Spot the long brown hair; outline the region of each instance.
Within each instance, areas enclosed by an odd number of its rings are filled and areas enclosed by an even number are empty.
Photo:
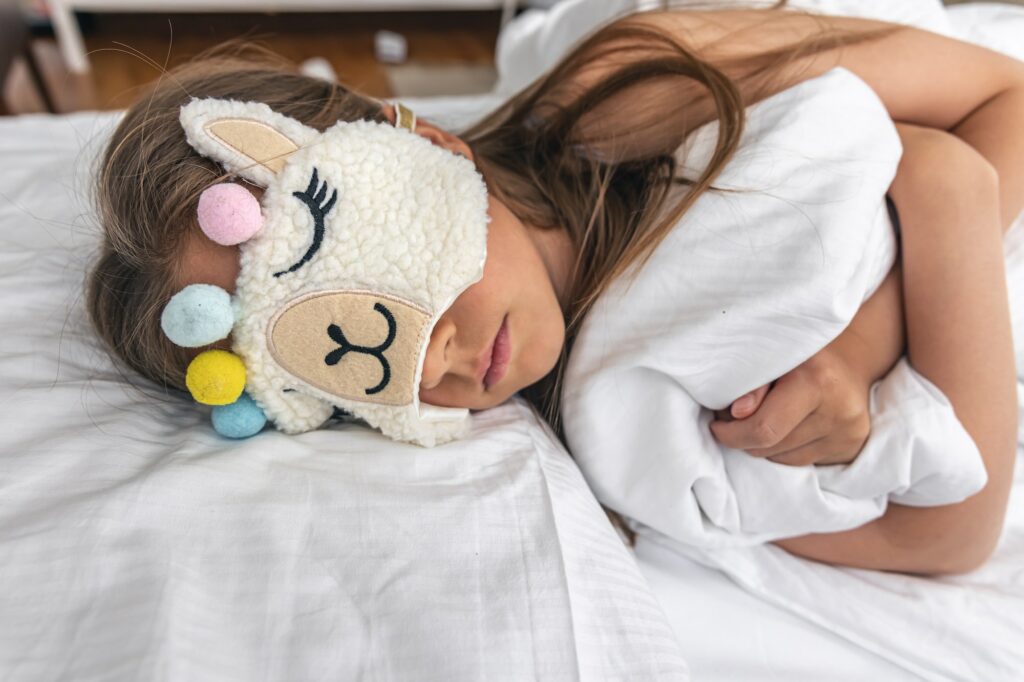
[[[641,265],[682,216],[732,158],[743,132],[745,107],[793,81],[792,67],[802,58],[828,49],[887,35],[900,27],[868,32],[821,31],[811,37],[753,56],[711,63],[666,30],[651,23],[658,13],[649,12],[609,21],[573,47],[557,65],[461,135],[472,150],[489,189],[523,221],[545,229],[566,229],[578,254],[571,278],[566,340],[561,359],[548,376],[522,393],[564,440],[559,412],[559,396],[565,361],[584,316],[612,280]],[[167,73],[125,113],[100,163],[95,197],[104,233],[101,254],[87,282],[88,309],[94,325],[112,352],[135,370],[166,388],[184,391],[184,368],[199,349],[181,349],[168,341],[159,327],[160,312],[174,291],[185,239],[199,230],[195,217],[199,193],[227,176],[218,165],[191,150],[178,123],[178,109],[192,97],[215,97],[259,101],[320,131],[340,120],[385,120],[380,102],[343,86],[298,74],[293,66],[260,46],[235,43],[207,52]],[[713,120],[719,122],[717,146],[711,162],[697,179],[677,177],[676,151],[693,130]],[[765,31],[785,0],[763,11]]]

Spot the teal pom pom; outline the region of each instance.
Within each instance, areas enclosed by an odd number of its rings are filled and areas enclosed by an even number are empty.
[[[172,297],[164,309],[161,318],[161,327],[168,338],[177,345],[185,347],[198,347],[210,344],[225,338],[229,335],[234,323],[234,316],[231,298],[228,292],[214,285],[206,284],[191,284]]]
[[[262,410],[248,394],[243,392],[239,398],[233,403],[226,405],[215,406],[212,411],[212,422],[215,430],[220,434],[229,438],[247,438],[259,432],[267,422],[267,418]]]

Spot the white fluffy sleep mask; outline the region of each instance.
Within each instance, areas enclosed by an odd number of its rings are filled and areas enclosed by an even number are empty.
[[[321,133],[260,103],[195,98],[181,109],[180,120],[190,146],[237,176],[267,189],[259,202],[243,185],[226,183],[207,188],[199,199],[199,222],[206,235],[221,244],[239,244],[241,268],[234,296],[210,284],[192,284],[175,295],[164,310],[161,327],[175,344],[190,347],[208,345],[232,335],[232,351],[209,350],[199,354],[187,369],[186,382],[195,400],[213,406],[213,425],[223,435],[242,438],[260,431],[268,418],[282,432],[297,433],[317,428],[341,409],[362,419],[391,438],[431,446],[462,436],[468,427],[469,410],[423,405],[418,396],[424,359],[434,325],[459,294],[483,276],[488,221],[486,186],[474,163],[414,133],[415,115],[397,103],[395,126],[373,121],[339,122]]]

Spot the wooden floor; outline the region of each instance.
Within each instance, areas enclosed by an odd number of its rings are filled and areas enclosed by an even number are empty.
[[[85,77],[71,74],[65,69],[56,44],[52,39],[36,39],[32,45],[59,111],[124,108],[133,100],[140,86],[158,77],[161,68],[174,66],[204,49],[228,39],[240,37],[258,41],[296,62],[312,57],[323,57],[331,63],[341,82],[374,97],[394,97],[386,66],[375,58],[373,46],[374,33],[382,29],[399,32],[408,40],[408,64],[489,66],[494,64],[494,46],[500,25],[500,11],[451,11],[447,12],[393,12],[310,14],[117,14],[89,15],[83,25],[92,72]],[[6,99],[12,114],[44,110],[31,85],[25,65],[17,62],[6,89]]]

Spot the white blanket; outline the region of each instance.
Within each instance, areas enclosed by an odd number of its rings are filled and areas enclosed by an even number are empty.
[[[979,452],[940,390],[902,361],[871,389],[872,432],[854,464],[828,467],[792,467],[721,445],[710,434],[711,411],[782,375],[809,358],[839,335],[888,272],[896,255],[895,237],[883,199],[903,152],[894,125],[874,91],[849,70],[837,68],[749,107],[747,126],[737,154],[714,185],[745,192],[704,194],[692,207],[632,281],[617,281],[589,313],[570,356],[563,399],[569,445],[600,500],[630,517],[685,543],[702,546],[749,544],[777,538],[856,527],[883,514],[889,499],[905,504],[934,505],[957,502],[979,490],[987,479]],[[703,127],[678,154],[691,178],[706,166],[717,137],[717,122]]]

